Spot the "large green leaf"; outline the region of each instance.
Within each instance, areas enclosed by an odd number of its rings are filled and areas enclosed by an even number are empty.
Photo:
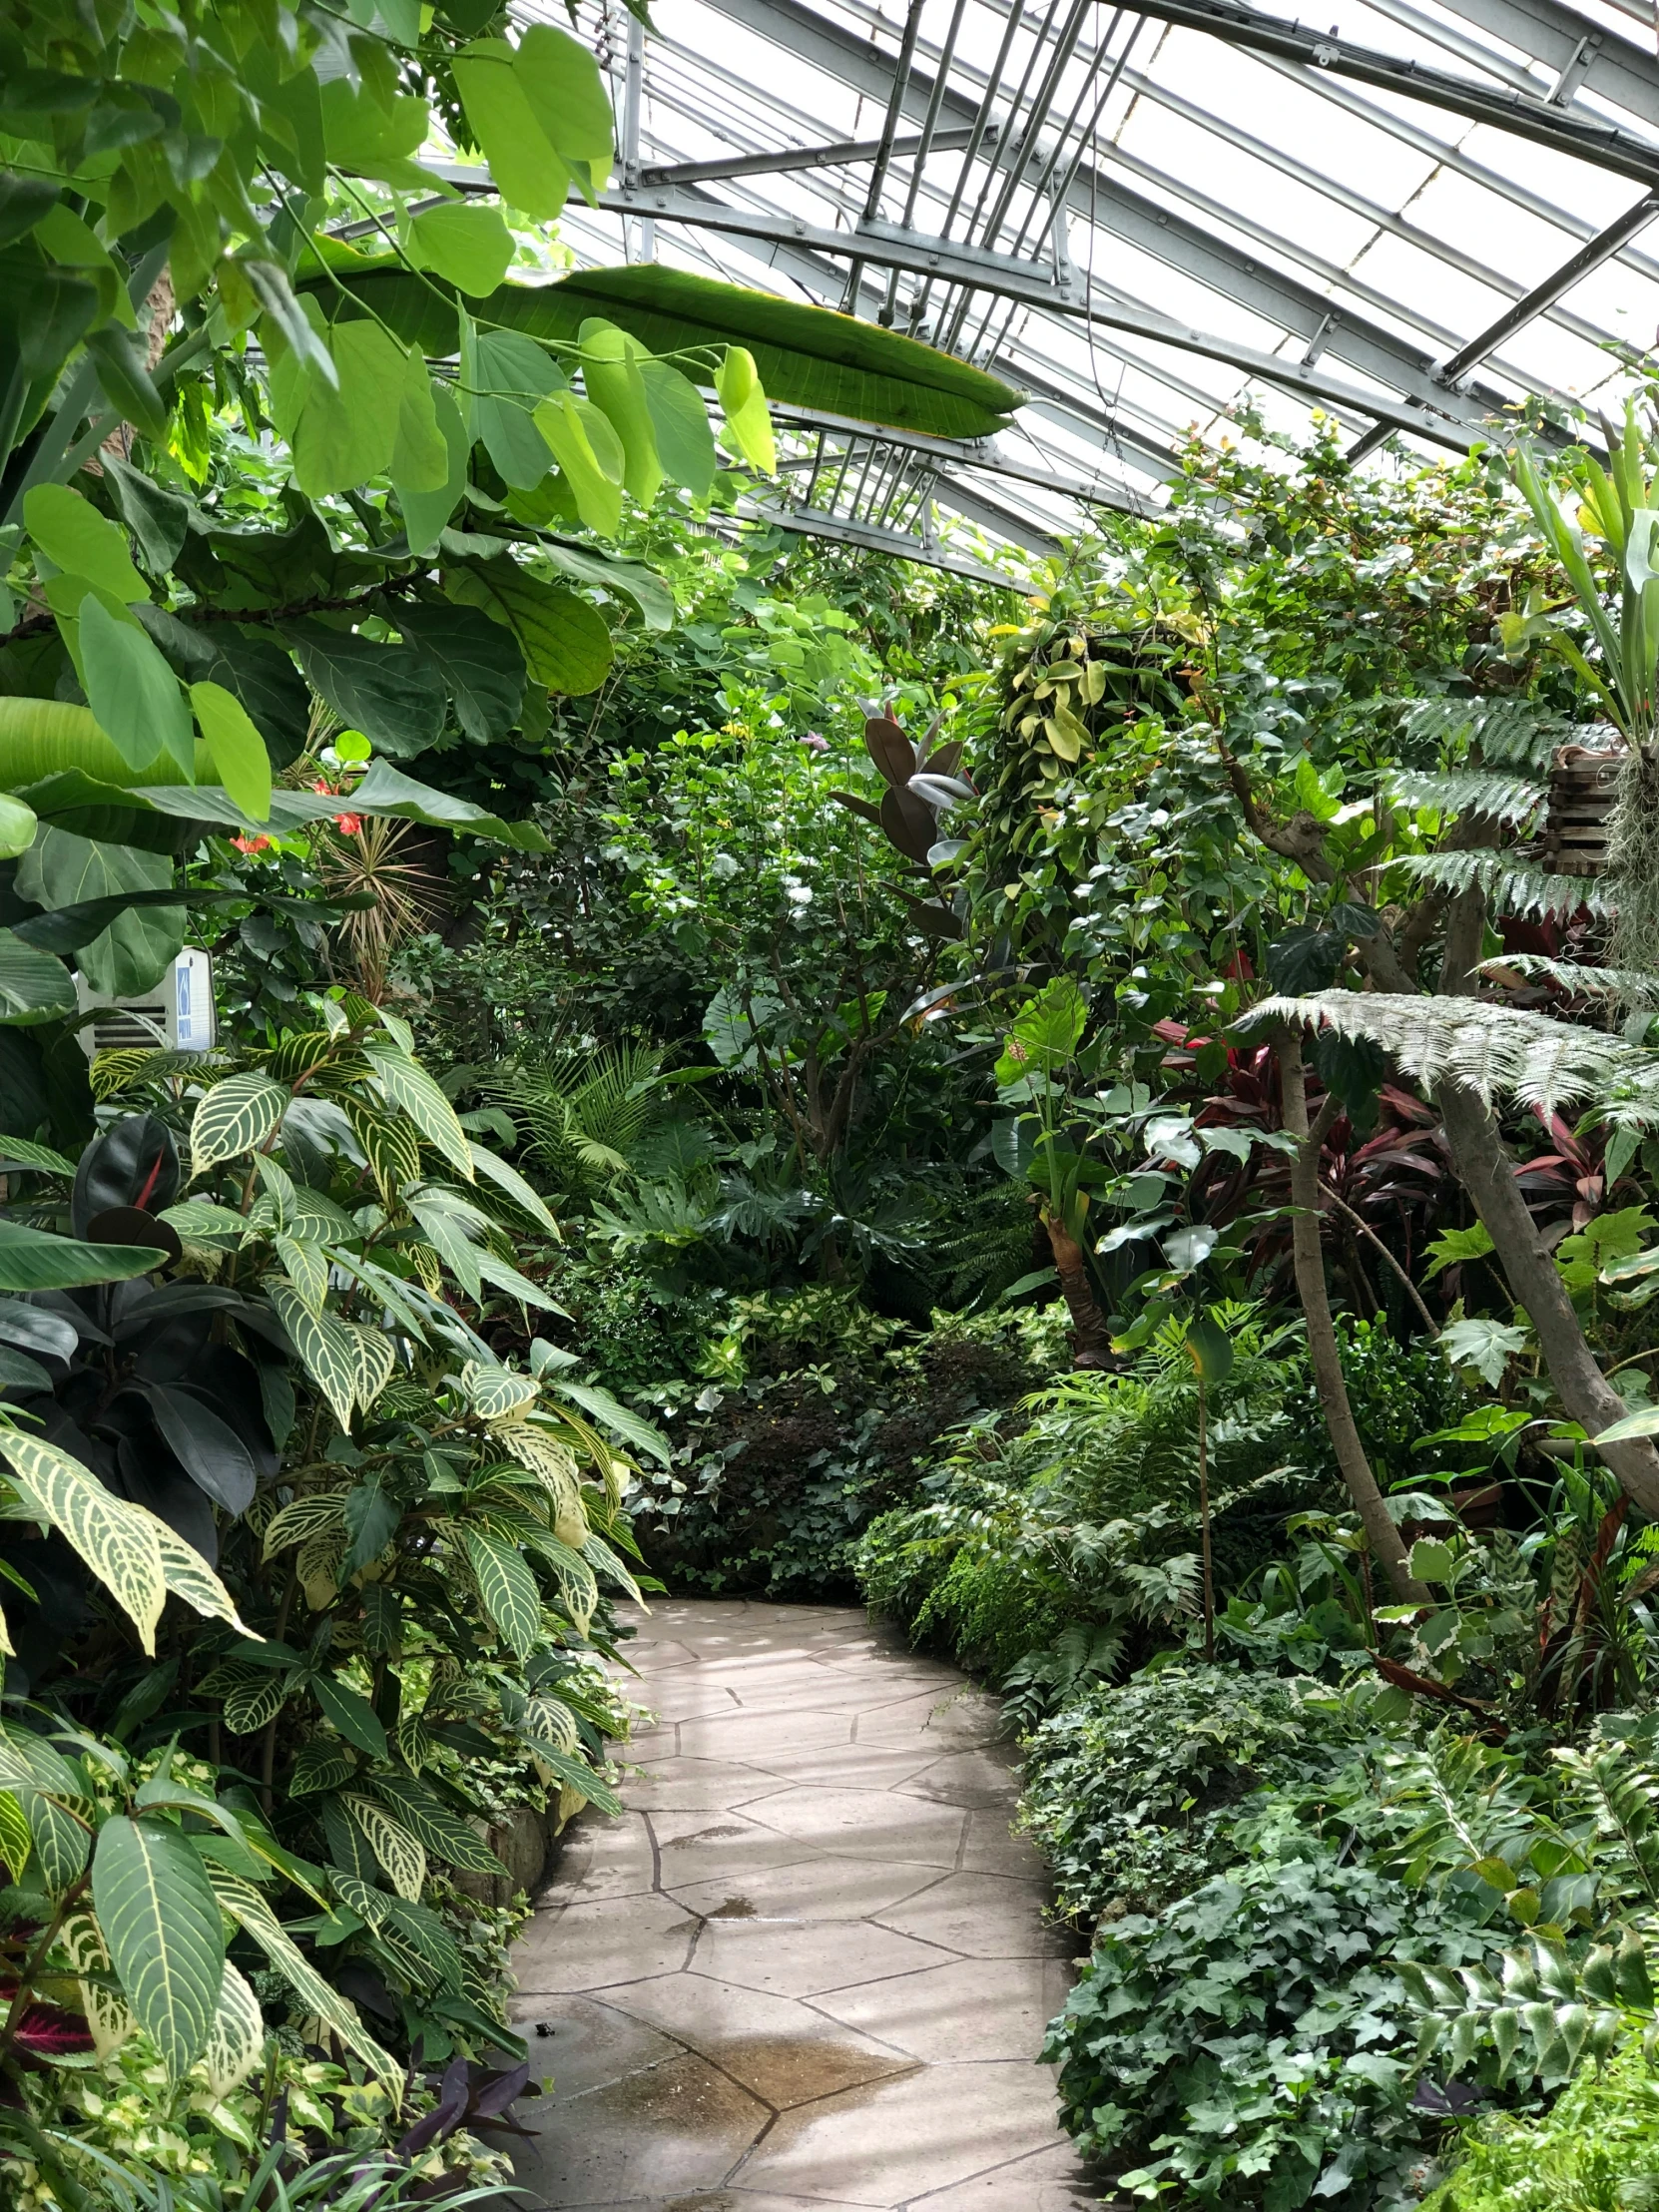
[[[397,621],[405,640],[417,646],[437,666],[464,732],[480,745],[500,742],[517,724],[522,706],[525,678],[524,658],[514,635],[479,609],[447,602],[415,601],[398,609]]]
[[[18,866],[16,885],[19,895],[51,910],[117,894],[170,888],[173,880],[173,865],[166,856],[47,826]],[[186,928],[186,910],[183,904],[133,907],[80,951],[78,965],[94,988],[116,998],[152,989],[182,947]]]
[[[62,1018],[74,1011],[78,1002],[73,977],[61,960],[11,931],[0,932],[0,1024],[26,1026]]]
[[[93,1901],[115,1970],[130,2005],[174,2080],[182,2077],[205,2049],[218,2007],[224,1963],[220,1909],[204,1865],[182,1830],[166,1820],[137,1820],[118,1814],[101,1829],[93,1864]]]
[[[421,492],[399,480],[394,467],[392,482],[404,520],[406,540],[411,554],[418,557],[429,551],[454,512],[465,490],[472,443],[454,397],[446,385],[433,385],[434,418],[446,445],[449,472],[441,489]]]
[[[265,1950],[274,1965],[294,1990],[304,2013],[317,2015],[365,2061],[376,2076],[396,2091],[403,2079],[403,2067],[369,2036],[353,2006],[323,1979],[277,1922],[266,1900],[252,1886],[230,1875],[215,1873],[211,1882],[219,1903]]]
[[[482,297],[502,283],[515,252],[515,243],[500,210],[461,203],[446,203],[422,211],[410,222],[407,248],[412,262],[443,276],[465,293]]]
[[[878,325],[651,263],[631,267],[580,271],[546,286],[504,284],[477,307],[478,320],[545,339],[575,341],[585,318],[602,316],[640,338],[653,354],[679,354],[686,348],[721,349],[733,341],[748,347],[770,400],[938,436],[970,439],[1003,429],[1021,397],[1012,387],[964,362]],[[432,278],[387,267],[337,277],[352,295],[430,357],[445,357],[457,349],[456,317]],[[317,276],[306,283],[332,290],[333,280]]]
[[[270,756],[265,739],[238,698],[219,684],[205,681],[191,684],[190,699],[219,779],[237,805],[255,820],[269,819],[272,784]]]
[[[53,700],[0,697],[0,788],[16,792],[63,771],[79,771],[101,783],[120,787],[136,779],[128,764],[87,708]],[[176,762],[164,755],[143,771],[146,784],[185,784],[188,780]]]
[[[133,1247],[69,1239],[9,1221],[0,1221],[0,1292],[17,1293],[76,1288],[129,1279],[161,1267],[169,1255],[158,1247]]]
[[[29,490],[23,501],[24,523],[31,539],[56,567],[110,593],[117,601],[128,603],[149,598],[148,586],[133,564],[124,533],[78,492],[60,483],[42,483]]]
[[[452,598],[477,606],[511,630],[521,646],[530,676],[550,690],[581,697],[598,689],[610,671],[615,656],[610,632],[598,610],[571,590],[545,583],[504,555],[485,561],[458,562],[445,578]]]
[[[286,625],[283,633],[296,652],[306,678],[347,727],[363,732],[379,751],[398,757],[410,757],[432,743],[443,729],[445,692],[437,669],[411,646],[383,644],[309,618]]]
[[[514,330],[486,329],[473,334],[470,324],[463,326],[460,368],[469,428],[507,484],[525,490],[538,484],[549,470],[549,449],[533,415],[539,403],[565,386],[566,378],[547,353],[528,336]]]
[[[187,775],[193,771],[195,739],[176,677],[141,626],[128,619],[118,620],[95,595],[88,594],[81,607],[79,639],[83,676],[91,712],[131,769],[143,770],[161,754],[170,755]]]

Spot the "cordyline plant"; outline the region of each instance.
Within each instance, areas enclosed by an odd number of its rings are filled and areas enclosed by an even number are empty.
[[[395,1019],[350,996],[322,1001],[313,1028],[208,1062],[162,1051],[103,1054],[93,1073],[103,1095],[149,1108],[116,1115],[79,1167],[32,1142],[0,1140],[26,1196],[0,1228],[0,1338],[13,1536],[0,1553],[5,1612],[30,1699],[0,1737],[0,1833],[13,1993],[0,2033],[0,2067],[37,2121],[52,2115],[51,2049],[110,2051],[142,2031],[172,2080],[201,2080],[219,2101],[260,2062],[280,2015],[398,2092],[406,2065],[515,2044],[471,1955],[454,1874],[506,1875],[481,1838],[484,1764],[510,1796],[553,1791],[561,1818],[586,1801],[616,1806],[600,1767],[604,1736],[622,1727],[591,1655],[611,1651],[605,1587],[637,1597],[621,1500],[629,1468],[608,1435],[660,1449],[653,1431],[567,1373],[569,1356],[535,1342],[528,1374],[507,1368],[462,1315],[496,1288],[525,1308],[551,1302],[506,1256],[517,1237],[558,1232],[532,1188],[463,1127]],[[256,2000],[245,1967],[280,1975],[286,1998]],[[171,1590],[211,1623],[163,1614]]]

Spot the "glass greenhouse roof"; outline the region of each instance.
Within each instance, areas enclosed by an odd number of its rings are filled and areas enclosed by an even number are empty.
[[[1659,341],[1659,240],[1643,237],[1659,208],[1659,67],[1650,7],[1542,0],[1325,0],[1317,27],[1228,0],[1160,0],[1138,12],[1099,0],[654,0],[652,34],[617,6],[581,3],[580,26],[611,73],[623,157],[599,209],[571,206],[562,235],[582,263],[652,259],[884,321],[969,357],[1030,395],[1007,433],[978,445],[871,437],[833,418],[790,417],[776,505],[804,526],[927,555],[939,516],[958,515],[1000,540],[1038,552],[1090,502],[1150,510],[1187,431],[1218,437],[1247,397],[1272,427],[1299,430],[1322,409],[1361,456],[1397,430],[1418,447],[1461,450],[1524,393],[1616,407],[1636,359]],[[556,0],[533,0],[522,12],[568,21]]]

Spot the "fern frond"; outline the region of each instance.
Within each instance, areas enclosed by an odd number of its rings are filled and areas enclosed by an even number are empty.
[[[1411,708],[1404,718],[1403,735],[1418,745],[1439,744],[1456,758],[1477,752],[1485,765],[1544,768],[1557,748],[1577,737],[1582,742],[1589,734],[1526,699],[1441,699],[1421,702]]]
[[[1494,775],[1481,770],[1465,770],[1436,774],[1407,772],[1396,775],[1387,786],[1391,797],[1408,808],[1430,810],[1443,816],[1466,816],[1513,826],[1528,823],[1547,802],[1547,788],[1527,777]]]
[[[1527,976],[1542,976],[1577,996],[1602,997],[1629,1005],[1641,1005],[1659,1002],[1659,974],[1641,969],[1598,967],[1554,959],[1541,954],[1503,953],[1478,964],[1484,972],[1506,971]]]
[[[1454,895],[1475,886],[1484,891],[1493,912],[1516,917],[1567,918],[1581,909],[1600,914],[1607,910],[1606,898],[1592,879],[1550,873],[1519,860],[1512,852],[1475,849],[1399,856],[1383,864],[1389,869],[1402,871],[1427,885]]]
[[[1659,1053],[1614,1035],[1569,1024],[1532,1011],[1465,998],[1330,991],[1303,998],[1277,997],[1259,1003],[1237,1026],[1275,1019],[1312,1027],[1325,1022],[1343,1036],[1368,1038],[1382,1048],[1405,1075],[1428,1088],[1448,1079],[1476,1092],[1484,1101],[1502,1095],[1548,1110],[1592,1096],[1609,1119],[1640,1125],[1659,1116]]]

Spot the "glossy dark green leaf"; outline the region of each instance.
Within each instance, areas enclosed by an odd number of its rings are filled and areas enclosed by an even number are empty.
[[[188,1389],[146,1384],[146,1394],[163,1437],[194,1481],[228,1513],[239,1517],[254,1500],[257,1469],[241,1436]]]

